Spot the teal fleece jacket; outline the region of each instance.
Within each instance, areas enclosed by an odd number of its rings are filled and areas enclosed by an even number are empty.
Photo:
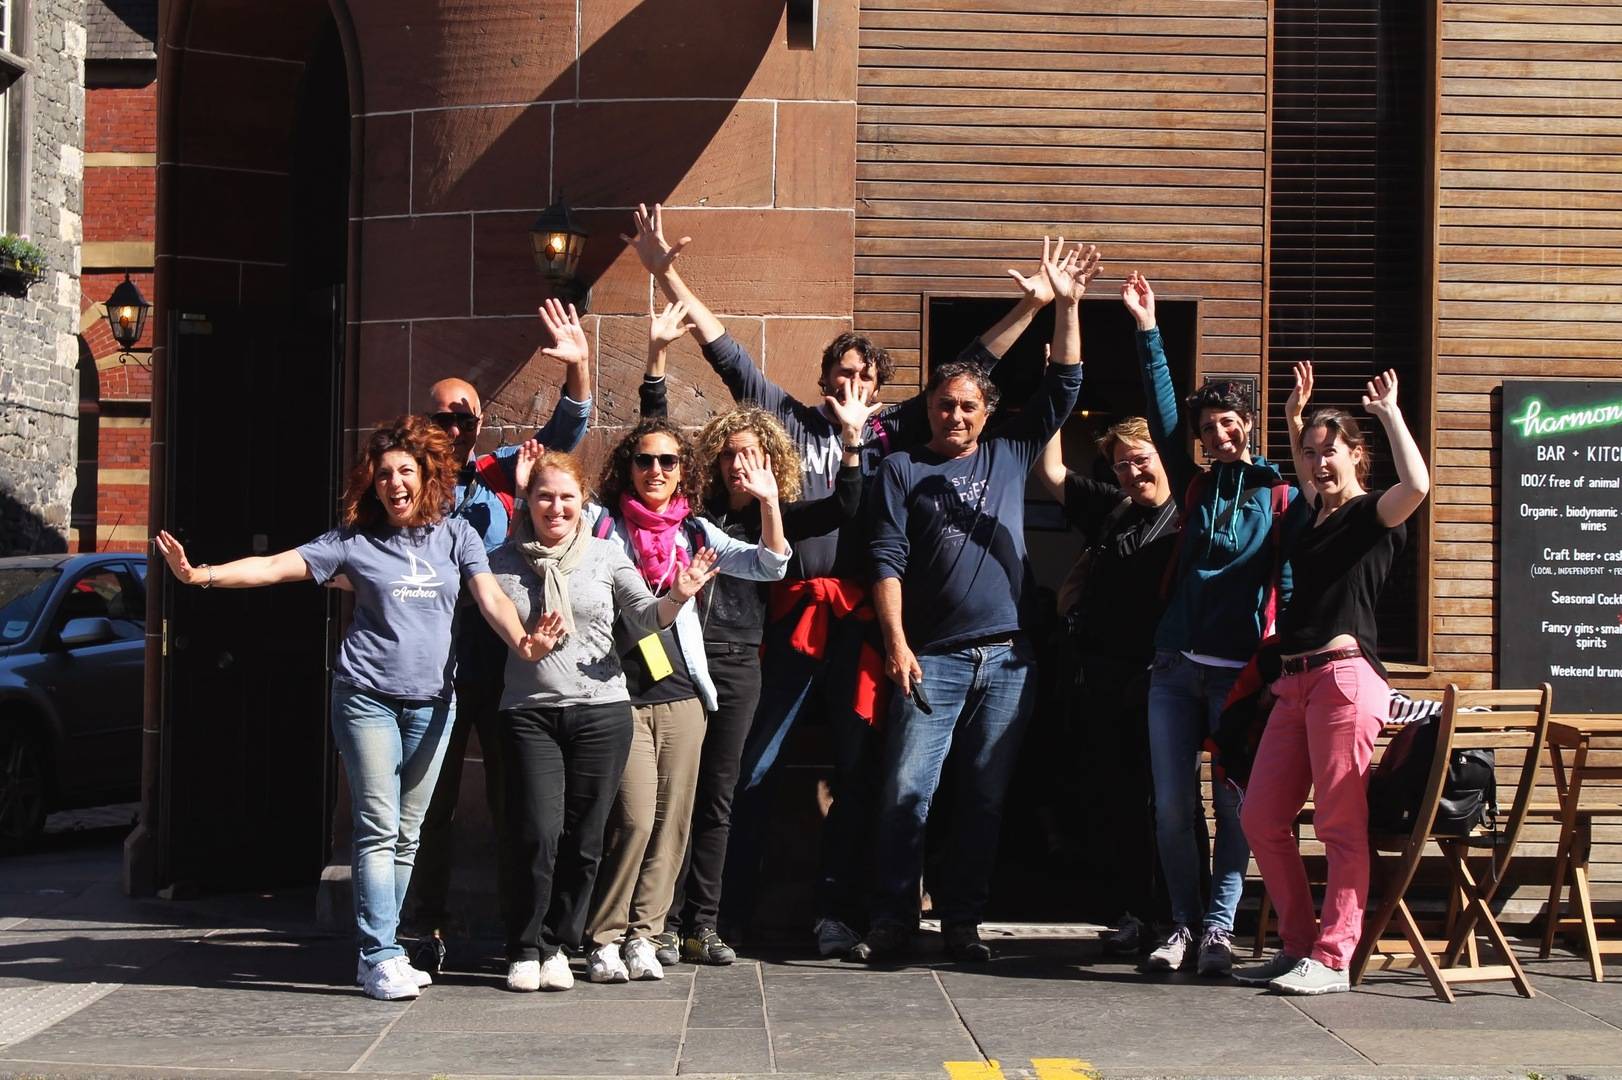
[[[1278,468],[1255,454],[1249,462],[1214,463],[1201,487],[1195,506],[1183,506],[1183,533],[1167,607],[1156,632],[1156,649],[1204,654],[1236,661],[1249,660],[1263,635],[1267,593],[1277,569],[1280,577],[1279,610],[1289,601],[1290,575],[1270,537],[1273,522],[1271,487],[1282,480]],[[1202,469],[1190,456],[1188,440],[1181,429],[1179,401],[1173,388],[1159,328],[1136,333],[1151,433],[1176,498],[1182,501],[1193,478]]]

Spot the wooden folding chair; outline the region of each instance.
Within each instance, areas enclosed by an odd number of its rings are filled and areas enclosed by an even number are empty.
[[[1407,836],[1371,835],[1371,856],[1378,867],[1383,854],[1396,854],[1379,909],[1366,923],[1348,977],[1357,986],[1375,956],[1381,968],[1417,963],[1440,999],[1453,1003],[1452,983],[1509,980],[1524,998],[1535,994],[1489,906],[1508,867],[1531,803],[1548,726],[1552,694],[1546,683],[1538,690],[1463,691],[1451,684],[1445,692],[1435,754],[1413,830]],[[1499,819],[1490,830],[1479,828],[1466,837],[1435,834],[1435,818],[1453,751],[1488,747],[1498,755],[1515,750],[1524,754],[1513,794],[1499,790]],[[1427,941],[1405,898],[1429,843],[1436,842],[1450,871],[1452,888],[1446,941]],[[1499,952],[1502,963],[1481,965],[1476,937],[1479,932]],[[1487,855],[1485,878],[1479,880],[1468,863],[1471,855]],[[1406,941],[1381,939],[1394,918]]]

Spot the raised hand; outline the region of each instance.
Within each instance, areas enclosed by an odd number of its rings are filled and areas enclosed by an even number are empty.
[[[620,239],[630,245],[649,274],[660,275],[668,271],[681,252],[691,241],[691,237],[682,237],[672,245],[665,240],[662,227],[662,206],[655,202],[651,213],[645,204],[640,204],[634,216],[637,232],[633,235],[621,234]]]
[[[737,465],[742,473],[740,483],[747,494],[763,503],[774,502],[778,497],[779,490],[775,476],[771,469],[770,457],[757,448],[752,447],[738,452]]]
[[[580,323],[578,315],[572,303],[566,307],[554,298],[547,298],[538,312],[542,322],[554,341],[554,345],[541,350],[541,354],[568,364],[583,364],[590,360],[589,342]]]
[[[1028,276],[1023,275],[1017,270],[1010,268],[1006,272],[1017,284],[1023,293],[1026,301],[1041,306],[1051,303],[1055,297],[1054,291],[1040,264],[1035,272]],[[1048,240],[1044,236],[1044,248]]]
[[[520,651],[526,660],[537,661],[550,653],[565,634],[564,623],[561,613],[556,611],[547,611],[540,616],[534,629],[520,640]]]
[[[1063,252],[1063,237],[1049,251],[1048,237],[1044,237],[1042,273],[1057,297],[1063,297],[1073,303],[1081,300],[1089,283],[1101,268],[1101,257],[1096,245],[1078,245],[1066,256]]]
[[[713,549],[705,548],[696,554],[690,563],[677,576],[666,594],[678,604],[684,603],[700,592],[703,588],[718,572],[716,565],[719,556]]]
[[[1395,369],[1389,369],[1368,382],[1361,402],[1366,410],[1384,423],[1400,414],[1398,403],[1398,378]]]
[[[682,301],[666,304],[662,312],[655,312],[650,301],[650,323],[649,330],[650,348],[662,350],[673,344],[695,328],[693,323],[688,321],[688,306]]]
[[[861,443],[870,418],[884,407],[884,402],[870,400],[874,394],[872,388],[865,384],[845,383],[838,398],[832,395],[825,396],[825,402],[830,412],[840,425],[843,444],[849,446]]]
[[[1156,326],[1154,293],[1147,280],[1138,271],[1133,271],[1122,286],[1122,298],[1125,305],[1134,316],[1140,331],[1146,331]]]
[[[520,445],[515,456],[515,490],[521,494],[527,491],[528,486],[534,464],[541,456],[543,449],[538,441],[532,438]]]
[[[183,546],[178,539],[166,531],[160,530],[155,539],[156,546],[174,576],[184,584],[194,584],[206,577],[206,569],[200,570],[189,562]]]
[[[1312,393],[1314,384],[1312,365],[1310,361],[1300,361],[1293,364],[1294,384],[1286,403],[1286,417],[1292,419],[1298,419],[1302,416]]]

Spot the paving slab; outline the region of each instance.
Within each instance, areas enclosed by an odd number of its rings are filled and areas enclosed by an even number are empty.
[[[843,1073],[934,1071],[940,1076],[944,1061],[981,1060],[981,1050],[960,1024],[944,1020],[911,1021],[903,1024],[881,1011],[855,1017],[817,1021],[772,1022],[770,1029],[777,1070],[782,1072]]]
[[[89,1064],[115,1070],[132,1065],[150,1065],[169,1070],[194,1068],[317,1071],[345,1071],[377,1041],[375,1035],[323,1037],[299,1036],[267,1037],[233,1037],[216,1034],[209,1037],[170,1037],[58,1035],[52,1030],[0,1051],[0,1069],[11,1061],[38,1063]]]
[[[804,1021],[831,1024],[882,1016],[903,1027],[918,1023],[955,1020],[951,1004],[932,971],[920,971],[904,976],[870,973],[859,969],[820,973],[766,969],[762,971],[767,1019],[773,1029],[786,1022]]]
[[[458,988],[437,986],[424,993],[392,1029],[389,1038],[408,1032],[568,1033],[593,1034],[608,1037],[640,1033],[681,1035],[687,1010],[687,1000],[610,1001],[567,992],[519,993],[492,987]]]
[[[50,1034],[94,1039],[124,1035],[157,1039],[174,1038],[365,1035],[375,1037],[405,1014],[410,1002],[380,1002],[353,991],[341,994],[316,994],[294,991],[218,989],[159,989],[126,987],[87,1006],[53,1026]]]
[[[463,1034],[439,1032],[408,1032],[388,1035],[355,1071],[366,1072],[426,1074],[568,1076],[634,1076],[667,1075],[674,1073],[680,1045],[680,1034],[621,1034],[608,1037],[593,1034],[509,1033],[495,1039],[486,1034]]]
[[[682,1046],[677,1071],[682,1074],[706,1074],[769,1073],[773,1071],[773,1055],[771,1042],[764,1029],[688,1027]]]
[[[690,1028],[764,1028],[766,1023],[762,986],[763,980],[760,964],[751,962],[741,962],[725,967],[704,967],[695,970],[691,1007],[687,1022]]]

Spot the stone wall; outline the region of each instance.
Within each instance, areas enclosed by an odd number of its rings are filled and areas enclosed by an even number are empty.
[[[77,383],[82,192],[85,34],[83,0],[36,0],[32,5],[33,34],[27,50],[34,69],[11,91],[30,94],[33,123],[24,136],[30,140],[31,172],[28,182],[28,220],[18,227],[47,252],[46,276],[21,296],[0,295],[0,554],[65,550],[75,476],[79,395]]]

